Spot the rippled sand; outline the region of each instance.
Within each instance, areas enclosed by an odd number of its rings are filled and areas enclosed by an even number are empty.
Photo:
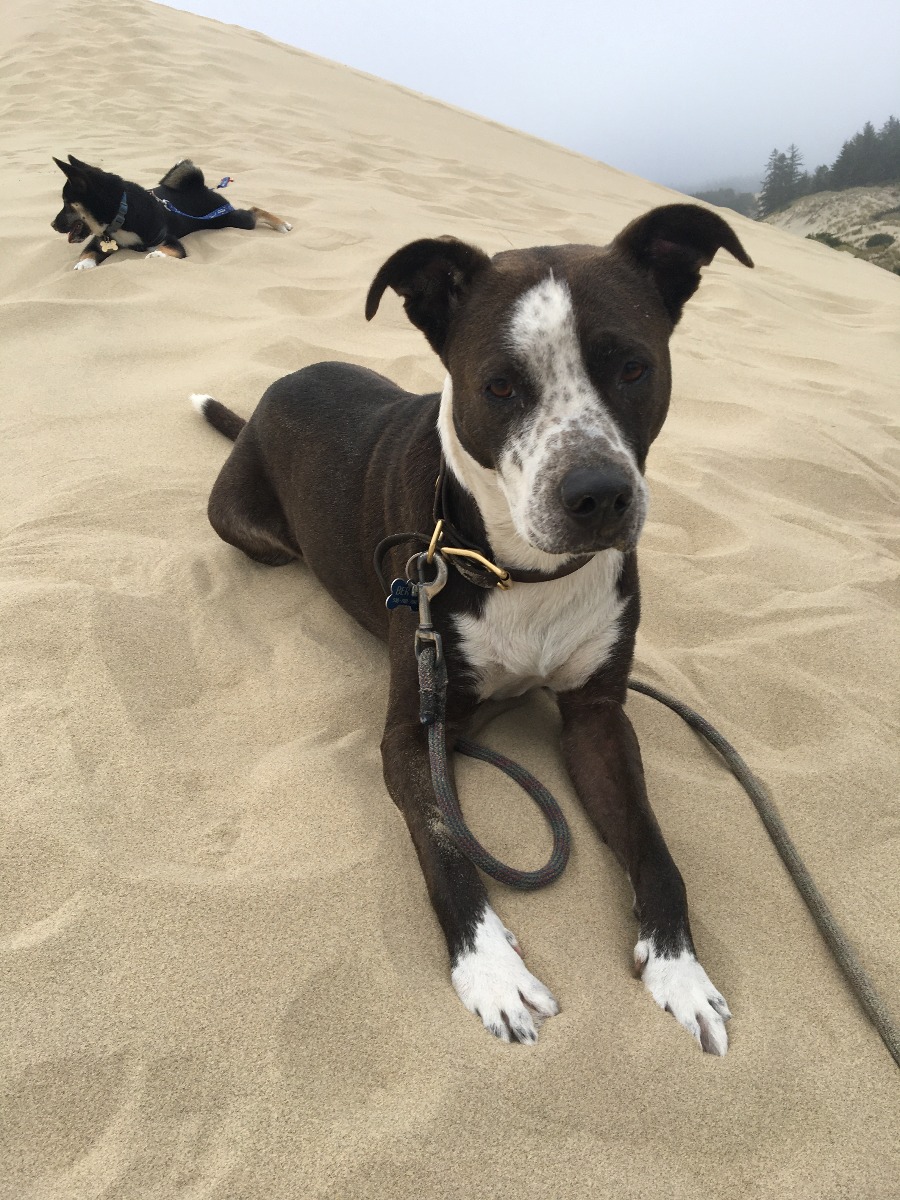
[[[5,1097],[0,1122],[0,1195],[18,1200],[382,1197],[886,1200],[899,1194],[897,1070],[849,995],[744,794],[690,732],[651,700],[631,699],[655,809],[687,881],[702,960],[734,1010],[729,1056],[710,1060],[629,974],[634,933],[628,884],[575,805],[556,751],[556,714],[543,698],[493,725],[490,740],[532,767],[562,800],[576,838],[570,870],[550,892],[523,896],[492,885],[492,899],[563,1008],[532,1049],[495,1044],[458,1003],[410,840],[382,784],[378,747],[387,680],[385,651],[347,620],[303,569],[257,567],[218,539],[205,520],[205,501],[228,446],[191,411],[188,393],[211,392],[246,415],[275,376],[324,357],[360,361],[417,390],[439,389],[442,369],[391,296],[370,326],[362,318],[366,288],[384,257],[409,238],[453,232],[490,250],[567,240],[605,242],[637,213],[674,197],[664,189],[258,36],[136,0],[74,5],[39,0],[4,31],[0,311],[4,354],[0,488],[0,758],[5,819],[0,988]],[[678,694],[718,724],[771,786],[794,837],[895,1012],[900,984],[897,745],[900,279],[806,240],[731,217],[758,269],[716,260],[675,335],[672,414],[649,460],[653,507],[641,554],[644,614],[636,673]],[[63,180],[50,158],[70,153],[151,185],[180,156],[236,180],[228,195],[284,213],[295,229],[193,235],[185,262],[118,254],[93,273],[70,270],[78,251],[49,229]],[[473,826],[500,856],[531,866],[547,851],[543,826],[515,792],[466,761],[460,773]]]

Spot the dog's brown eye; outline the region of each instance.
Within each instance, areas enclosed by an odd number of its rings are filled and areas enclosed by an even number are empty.
[[[645,365],[637,361],[630,361],[625,364],[620,374],[620,382],[627,384],[636,382],[644,376],[647,370]]]
[[[489,381],[486,387],[487,394],[496,399],[506,400],[510,399],[515,395],[515,391],[511,383],[506,378],[496,378]]]

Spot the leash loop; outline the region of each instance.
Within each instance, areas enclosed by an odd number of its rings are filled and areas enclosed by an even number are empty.
[[[450,774],[446,743],[445,710],[447,678],[446,663],[433,644],[425,644],[417,652],[420,692],[420,719],[427,727],[429,758],[437,807],[455,845],[477,868],[498,881],[520,890],[535,890],[554,882],[564,871],[571,850],[571,834],[566,818],[552,794],[528,771],[503,755],[465,739],[459,739],[455,748],[464,754],[496,766],[522,787],[535,802],[547,820],[553,836],[553,850],[544,867],[528,871],[511,867],[496,858],[475,838],[464,819]]]
[[[418,665],[420,722],[426,726],[432,779],[439,812],[456,846],[477,867],[496,880],[521,890],[534,890],[554,882],[563,873],[570,854],[571,834],[565,816],[551,793],[528,771],[503,755],[465,739],[460,739],[455,746],[461,753],[496,766],[522,787],[536,803],[549,823],[553,836],[553,848],[549,861],[541,868],[527,872],[508,866],[490,854],[472,834],[464,819],[450,773],[447,753],[445,725],[447,672],[440,634],[433,627],[430,603],[446,584],[449,569],[440,554],[434,559],[435,577],[429,581],[426,577],[428,554],[424,552],[411,557],[406,566],[409,578],[416,574],[419,621],[415,636],[415,653]]]

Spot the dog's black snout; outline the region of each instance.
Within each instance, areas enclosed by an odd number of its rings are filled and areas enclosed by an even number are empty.
[[[600,529],[614,530],[624,518],[632,502],[633,492],[631,481],[623,471],[616,467],[605,466],[601,467],[578,467],[568,472],[563,478],[560,485],[560,496],[564,507],[569,515],[578,522]]]

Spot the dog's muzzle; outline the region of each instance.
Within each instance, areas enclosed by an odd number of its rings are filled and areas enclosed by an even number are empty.
[[[646,487],[641,476],[626,462],[607,456],[570,465],[560,473],[544,473],[542,484],[532,497],[521,534],[536,548],[552,554],[590,554],[613,548],[626,552],[634,549],[642,529],[647,507]]]
[[[559,486],[560,500],[569,520],[586,534],[612,544],[623,530],[628,519],[634,496],[631,478],[617,466],[579,466],[566,473]]]
[[[78,243],[83,241],[88,237],[89,229],[83,220],[64,208],[54,219],[51,223],[51,228],[56,232],[67,235],[67,240],[71,243]]]

